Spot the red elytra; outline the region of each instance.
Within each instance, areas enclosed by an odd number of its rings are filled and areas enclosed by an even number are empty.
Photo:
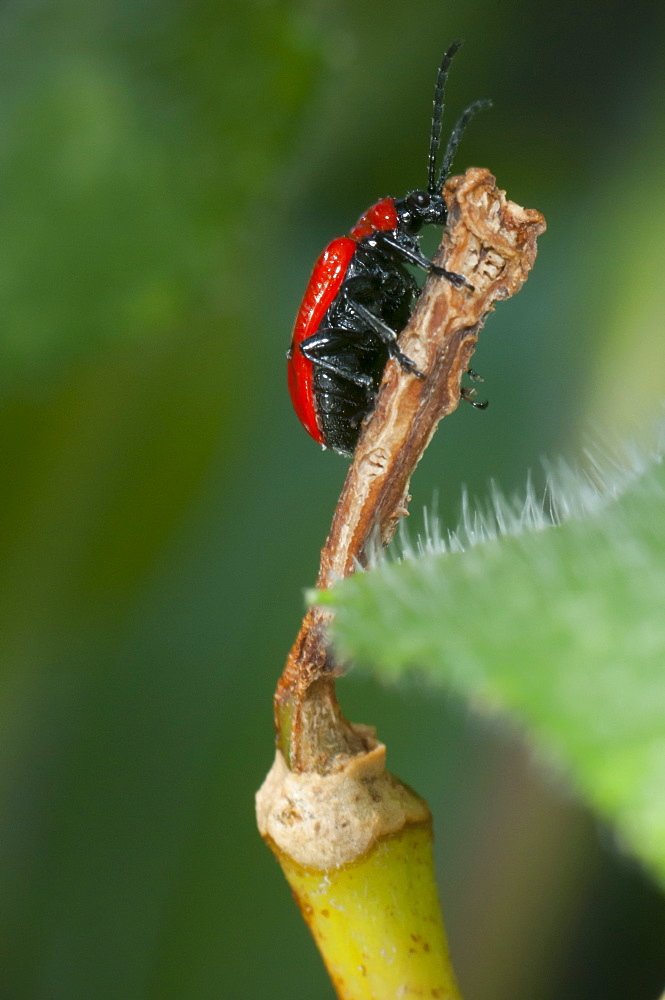
[[[369,208],[358,220],[347,237],[340,237],[332,241],[316,261],[295,322],[288,362],[288,386],[294,410],[310,436],[320,444],[325,444],[322,430],[318,418],[313,382],[313,362],[304,356],[299,349],[300,344],[317,331],[325,314],[341,288],[358,241],[378,231],[391,231],[398,227],[398,219],[393,198],[386,197],[381,199]]]

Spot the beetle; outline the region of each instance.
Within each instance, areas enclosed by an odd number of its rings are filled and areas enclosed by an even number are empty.
[[[404,198],[383,197],[365,211],[347,235],[331,241],[316,262],[296,318],[290,348],[287,354],[289,391],[296,414],[311,437],[324,446],[346,455],[353,454],[364,418],[373,410],[377,393],[388,358],[393,357],[405,371],[420,379],[425,377],[400,349],[397,339],[409,320],[419,285],[405,264],[442,276],[457,288],[472,288],[463,276],[436,265],[420,250],[419,235],[423,225],[446,225],[448,212],[441,192],[466,125],[477,112],[492,103],[486,100],[475,101],[462,114],[451,133],[438,172],[437,161],[440,147],[445,83],[452,58],[462,43],[456,40],[446,52],[437,75],[429,148],[427,189],[410,191]],[[480,409],[488,404],[474,401],[468,389],[462,394]]]

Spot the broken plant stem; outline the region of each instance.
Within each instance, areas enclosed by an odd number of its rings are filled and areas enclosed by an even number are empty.
[[[450,961],[437,893],[432,850],[432,821],[427,803],[385,769],[385,750],[369,727],[348,723],[338,707],[334,689],[336,665],[328,644],[332,611],[318,605],[308,610],[276,691],[275,705],[278,745],[274,764],[257,796],[257,820],[261,834],[276,855],[324,959],[340,1000],[392,1000],[396,997],[431,997],[440,1000],[461,1000]],[[475,169],[448,181],[444,189],[449,217],[437,263],[463,275],[474,288],[457,288],[438,275],[429,277],[411,319],[400,338],[400,347],[426,377],[419,379],[389,361],[374,410],[362,430],[321,558],[317,588],[324,589],[368,563],[374,547],[388,544],[407,509],[409,480],[439,421],[459,404],[461,375],[466,371],[482,324],[497,298],[507,298],[521,287],[535,259],[537,235],[545,228],[541,215],[508,202],[488,171]]]
[[[408,324],[400,337],[400,348],[426,377],[418,380],[392,360],[388,362],[375,408],[362,430],[321,557],[317,588],[325,589],[367,563],[373,546],[389,544],[401,517],[407,515],[409,480],[440,420],[458,407],[462,374],[467,370],[481,329],[496,300],[508,298],[520,289],[535,261],[537,236],[546,228],[542,215],[508,201],[487,169],[471,168],[463,175],[450,178],[443,189],[449,216],[436,264],[463,275],[474,289],[456,288],[442,276],[430,275]],[[278,745],[291,771],[329,773],[343,759],[369,750],[363,732],[351,725],[342,715],[334,693],[335,662],[329,647],[328,635],[332,612],[320,606],[308,610],[276,691],[275,711]]]

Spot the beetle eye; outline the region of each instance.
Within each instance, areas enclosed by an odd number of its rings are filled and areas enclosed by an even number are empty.
[[[430,197],[427,192],[419,191],[410,193],[408,200],[412,206],[418,209],[422,209],[428,207],[430,203]]]

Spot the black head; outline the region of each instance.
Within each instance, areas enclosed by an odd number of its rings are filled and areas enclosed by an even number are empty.
[[[445,226],[447,214],[445,203],[440,192],[433,192],[422,190],[417,190],[408,193],[406,197],[395,201],[395,207],[400,223],[400,228],[410,234],[417,234],[424,225],[435,224]]]

